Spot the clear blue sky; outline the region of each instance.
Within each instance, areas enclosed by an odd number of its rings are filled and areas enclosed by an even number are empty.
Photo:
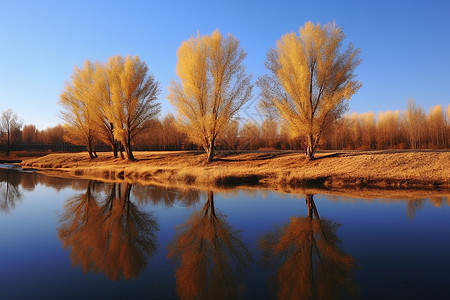
[[[0,0],[0,112],[9,108],[13,109],[26,124],[33,124],[42,129],[62,122],[57,116],[60,108],[58,104],[59,96],[72,73],[75,65],[81,66],[85,59],[105,61],[111,55],[137,55],[148,64],[150,70],[161,83],[162,91],[158,100],[162,103],[162,115],[174,110],[166,99],[167,87],[171,80],[176,78],[176,51],[180,44],[198,31],[202,34],[209,34],[218,28],[223,35],[230,33],[237,37],[248,55],[246,62],[248,72],[253,75],[253,81],[266,72],[264,65],[267,52],[284,33],[296,31],[307,21],[326,23],[334,20],[346,33],[346,43],[351,42],[362,51],[363,62],[357,70],[358,77],[363,83],[363,87],[350,101],[351,112],[377,111],[404,109],[408,98],[414,98],[417,104],[427,109],[438,104],[446,106],[450,103],[450,1],[253,1],[131,1],[20,1]]]

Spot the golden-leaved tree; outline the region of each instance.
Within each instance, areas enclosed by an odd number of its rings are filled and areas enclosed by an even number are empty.
[[[148,72],[148,68],[145,62],[141,61],[138,56],[127,56],[124,58],[120,56],[112,56],[108,61],[106,67],[107,81],[109,86],[110,102],[111,105],[105,109],[105,114],[109,120],[113,127],[114,137],[122,143],[126,151],[129,160],[134,160],[132,149],[132,145],[136,137],[142,132],[149,120],[155,117],[160,112],[160,104],[156,102],[160,89],[158,81]]]
[[[169,100],[177,109],[179,116],[179,125],[192,141],[205,149],[208,163],[212,160],[215,154],[214,150],[216,140],[222,135],[233,120],[242,106],[251,98],[252,85],[250,83],[250,76],[247,75],[243,62],[246,56],[237,39],[229,34],[225,39],[218,30],[209,35],[193,37],[182,43],[177,52],[177,74],[181,82],[172,82],[169,88]]]
[[[73,144],[86,145],[91,158],[96,157],[94,146],[95,139],[112,146],[115,158],[117,156],[118,142],[122,143],[125,148],[129,160],[134,160],[131,146],[135,139],[142,131],[151,119],[159,113],[160,109],[159,105],[156,101],[159,90],[159,83],[148,71],[147,65],[136,56],[132,57],[112,56],[107,63],[92,63],[87,59],[82,69],[75,67],[71,83],[66,84],[65,90],[60,97],[60,103],[63,107],[62,118],[66,124],[66,139]]]
[[[59,103],[62,105],[61,117],[65,122],[65,139],[69,142],[76,145],[86,145],[90,158],[95,158],[96,154],[94,150],[95,134],[95,111],[98,107],[96,103],[98,103],[94,78],[95,68],[94,64],[87,59],[81,69],[75,66],[71,83],[66,83],[65,89],[61,95]]]
[[[95,66],[95,70],[94,77],[97,100],[94,119],[96,137],[105,144],[111,146],[114,158],[118,158],[118,150],[121,150],[120,143],[114,134],[114,125],[110,117],[110,109],[112,105],[111,92],[105,65],[101,63],[97,63]],[[121,155],[123,159],[122,150]]]
[[[354,70],[361,62],[359,55],[360,51],[349,44],[346,50],[341,51],[345,33],[333,23],[322,26],[319,24],[315,25],[311,22],[307,22],[304,26],[300,28],[299,35],[292,33],[285,34],[277,43],[277,47],[268,52],[266,66],[273,74],[261,76],[257,84],[261,89],[261,106],[271,109],[287,124],[292,137],[305,136],[307,143],[306,155],[308,159],[313,159],[318,146],[322,132],[332,121],[341,116],[347,108],[347,101],[361,87],[361,83],[355,80]]]

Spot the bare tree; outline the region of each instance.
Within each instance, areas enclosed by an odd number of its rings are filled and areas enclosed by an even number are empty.
[[[250,99],[252,88],[250,81],[250,76],[247,76],[243,62],[246,56],[237,39],[229,34],[225,39],[218,30],[209,35],[193,37],[182,43],[177,52],[177,74],[182,83],[172,82],[169,88],[170,93],[168,99],[176,108],[179,114],[179,125],[193,142],[203,147],[207,155],[207,162],[211,161],[215,154],[215,142],[225,131],[229,124],[236,116],[242,105]]]
[[[269,51],[267,57],[266,67],[272,72],[272,76],[266,75],[260,78],[257,84],[262,89],[262,106],[271,107],[288,125],[292,137],[305,135],[307,142],[306,157],[313,160],[323,130],[327,126],[347,109],[346,101],[361,87],[361,83],[355,80],[354,70],[360,63],[359,54],[361,50],[355,49],[351,43],[344,52],[340,51],[344,37],[344,32],[338,27],[334,23],[322,26],[319,24],[315,25],[311,22],[307,22],[300,30],[299,35],[292,33],[284,35],[277,43],[277,48]]]
[[[11,109],[7,109],[2,113],[0,121],[0,136],[2,143],[6,143],[6,155],[9,156],[11,145],[15,143],[19,138],[21,134],[22,122],[19,121],[17,114],[12,111]]]

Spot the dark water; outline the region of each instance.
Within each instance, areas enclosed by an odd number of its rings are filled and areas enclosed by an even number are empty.
[[[363,199],[321,194],[292,195],[274,192],[235,190],[227,192],[200,191],[81,180],[69,180],[14,170],[0,170],[0,299],[233,299],[237,298],[256,299],[278,298],[301,299],[448,299],[450,295],[450,199],[437,197],[415,200]]]

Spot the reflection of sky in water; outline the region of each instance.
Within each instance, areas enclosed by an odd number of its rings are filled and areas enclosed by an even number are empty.
[[[206,193],[201,193],[200,200],[190,207],[181,201],[175,201],[175,205],[153,204],[141,205],[132,193],[131,200],[142,211],[153,212],[161,230],[157,234],[157,252],[147,260],[147,268],[134,280],[109,281],[101,272],[83,274],[80,266],[72,267],[70,249],[63,249],[57,230],[65,201],[75,195],[87,192],[78,186],[76,191],[59,181],[57,190],[39,182],[33,190],[20,188],[22,198],[8,214],[0,213],[0,291],[3,299],[18,298],[44,298],[49,299],[90,297],[97,298],[109,297],[116,299],[126,297],[131,299],[145,296],[156,298],[176,298],[174,274],[178,264],[167,260],[167,248],[176,232],[175,228],[184,223],[197,211],[201,211],[206,200]],[[337,196],[315,195],[314,200],[320,217],[341,224],[337,231],[342,251],[354,257],[361,267],[356,273],[356,282],[360,284],[363,298],[402,297],[421,298],[434,295],[435,299],[445,295],[450,279],[450,225],[450,208],[445,200],[441,207],[433,206],[428,200],[418,209],[414,217],[408,216],[408,201],[379,199],[375,200],[347,199]],[[262,191],[233,191],[229,193],[216,193],[214,197],[216,211],[221,213],[234,230],[239,230],[241,239],[252,253],[255,262],[261,257],[258,242],[264,234],[289,223],[291,216],[306,216],[308,212],[304,196]],[[269,272],[259,269],[255,263],[249,270],[245,280],[247,298],[267,297],[266,282]]]

